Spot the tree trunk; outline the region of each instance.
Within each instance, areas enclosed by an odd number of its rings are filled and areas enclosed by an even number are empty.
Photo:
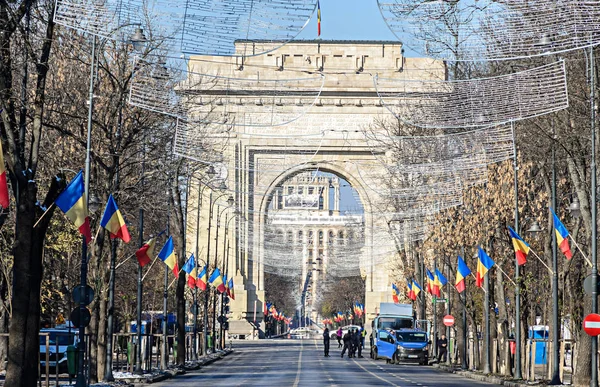
[[[591,378],[591,337],[586,334],[583,330],[581,330],[577,342],[577,353],[576,368],[573,377],[573,386],[589,386]],[[591,297],[585,297],[584,310],[591,311]]]
[[[99,300],[99,315],[100,317],[98,327],[98,337],[97,360],[97,374],[98,380],[104,380],[106,361],[107,325],[107,310],[108,302],[106,297],[101,297]]]
[[[33,179],[22,179],[18,181],[21,185],[16,222],[16,241],[14,247],[12,308],[12,316],[9,329],[10,338],[8,353],[8,364],[5,385],[19,387],[35,387],[38,378],[39,358],[40,300],[41,283],[43,267],[42,260],[45,235],[54,210],[50,209],[48,214],[33,228],[41,213],[41,209],[37,202],[37,187]],[[55,199],[58,193],[64,185],[63,180],[54,179],[43,206],[49,206]]]

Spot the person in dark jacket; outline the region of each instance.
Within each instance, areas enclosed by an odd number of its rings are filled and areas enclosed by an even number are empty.
[[[342,339],[343,343],[343,347],[341,355],[342,359],[345,353],[347,349],[348,351],[348,356],[351,357],[350,355],[351,347],[351,335],[350,331],[349,331],[344,334]]]
[[[437,343],[438,351],[438,362],[439,364],[442,360],[443,357],[443,362],[446,362],[447,356],[447,348],[448,342],[446,337],[443,333],[440,339],[439,338]]]
[[[360,354],[360,333],[357,329],[353,329],[352,340],[352,357],[356,357],[356,352],[359,351],[359,356]]]
[[[324,354],[325,357],[329,357],[330,339],[329,330],[326,326],[325,329],[323,333]]]

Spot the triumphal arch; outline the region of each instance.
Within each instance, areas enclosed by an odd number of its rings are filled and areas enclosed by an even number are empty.
[[[234,281],[235,300],[231,302],[230,332],[238,334],[249,334],[253,323],[261,327],[265,297],[265,272],[285,273],[300,268],[299,277],[307,273],[306,262],[296,262],[287,254],[273,254],[265,242],[270,211],[278,209],[291,179],[306,179],[307,173],[317,171],[341,178],[356,190],[363,209],[364,245],[359,251],[346,253],[332,270],[356,267],[366,282],[365,310],[368,321],[374,317],[380,302],[391,301],[388,263],[395,253],[394,240],[389,236],[386,197],[390,189],[386,180],[386,168],[392,161],[384,146],[379,147],[370,135],[383,123],[394,125],[395,118],[382,104],[374,85],[374,77],[411,80],[445,79],[445,63],[429,59],[405,58],[401,43],[382,41],[330,41],[312,40],[290,42],[263,55],[234,57],[196,56],[190,58],[188,68],[190,79],[215,77],[215,88],[205,87],[195,100],[197,106],[213,106],[215,111],[226,111],[226,119],[219,123],[210,118],[194,125],[219,126],[206,132],[213,140],[203,139],[220,151],[220,159],[198,151],[187,156],[201,160],[210,160],[217,166],[219,178],[227,184],[227,191],[192,187],[190,203],[198,203],[196,191],[201,193],[201,206],[189,206],[187,250],[198,251],[200,264],[218,262]],[[304,218],[312,224],[344,221],[344,216],[333,205],[329,208],[316,208],[312,215]],[[178,141],[185,154],[185,144],[197,135],[193,123],[178,127]],[[313,200],[308,189],[289,193],[297,196],[289,202],[318,206],[318,199]],[[228,209],[225,192],[232,195],[235,203]],[[296,232],[294,238],[308,238],[309,233]],[[213,214],[209,232],[209,215],[212,202]],[[243,87],[244,80],[253,80],[252,86]],[[254,42],[255,47],[272,43]],[[275,222],[285,222],[281,216]],[[193,79],[187,86],[193,88]]]

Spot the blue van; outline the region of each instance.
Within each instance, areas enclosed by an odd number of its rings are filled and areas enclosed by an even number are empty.
[[[421,365],[427,365],[429,360],[428,353],[428,349],[429,341],[426,332],[420,330],[407,328],[395,331],[384,329],[375,331],[375,335],[371,349],[371,358],[376,360],[380,358],[386,359],[388,363],[413,362],[419,363]]]
[[[423,331],[415,329],[402,329],[397,331],[396,332],[396,342],[397,346],[396,351],[395,362],[398,363],[402,361],[417,362],[421,365],[427,365],[429,360],[428,351],[428,346],[430,343],[427,336],[427,333]]]

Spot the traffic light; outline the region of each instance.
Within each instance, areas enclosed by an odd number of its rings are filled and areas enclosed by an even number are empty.
[[[224,305],[228,305],[229,303],[229,296],[226,294],[224,294],[223,297],[223,303]]]

